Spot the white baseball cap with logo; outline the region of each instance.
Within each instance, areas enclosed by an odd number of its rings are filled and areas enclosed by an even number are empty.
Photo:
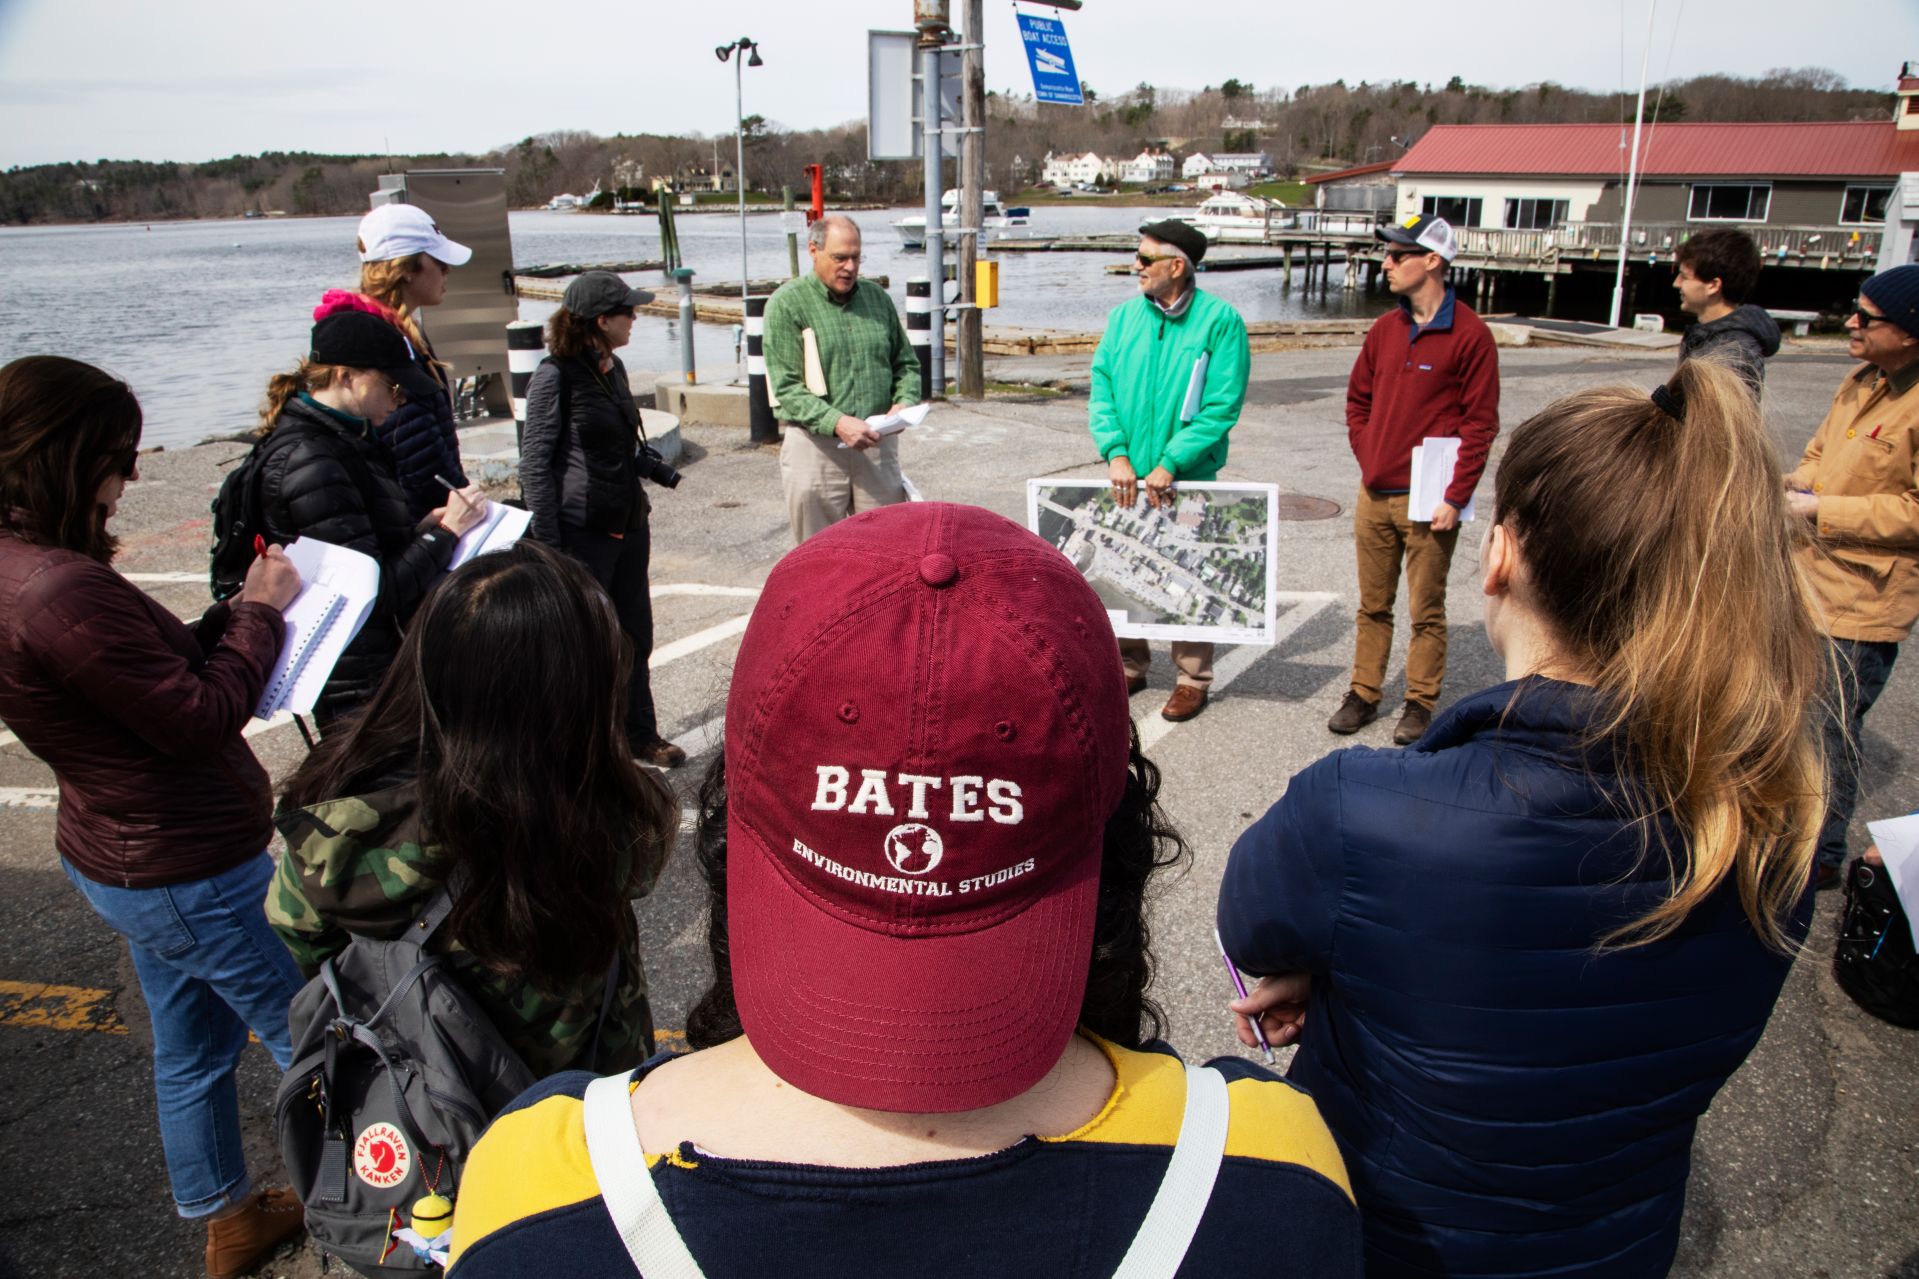
[[[1438,254],[1447,262],[1452,262],[1458,251],[1458,243],[1452,227],[1445,219],[1427,215],[1411,215],[1395,226],[1376,229],[1375,235],[1380,240],[1423,249]]]
[[[473,250],[446,237],[431,216],[424,209],[401,203],[390,203],[373,208],[359,223],[357,234],[362,248],[360,256],[363,262],[385,261],[426,253],[449,267],[461,266],[470,260]]]

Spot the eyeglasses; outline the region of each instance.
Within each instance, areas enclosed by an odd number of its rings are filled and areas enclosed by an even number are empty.
[[[1433,251],[1422,248],[1394,248],[1386,250],[1385,257],[1388,261],[1396,263],[1410,257],[1422,257]]]
[[[407,398],[404,388],[396,381],[383,377],[382,381],[387,385],[397,403],[404,404]]]
[[[1856,320],[1858,329],[1863,330],[1869,328],[1874,322],[1886,322],[1888,317],[1882,314],[1869,313],[1862,307],[1855,307],[1851,313],[1851,317]]]
[[[1169,254],[1163,255],[1150,255],[1143,253],[1136,253],[1138,265],[1142,268],[1150,268],[1154,263],[1180,260],[1178,255]]]

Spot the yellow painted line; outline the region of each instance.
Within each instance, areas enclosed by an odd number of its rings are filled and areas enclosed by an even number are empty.
[[[112,1006],[113,991],[52,984],[0,980],[0,1028],[31,1028],[127,1035],[129,1031]],[[690,1052],[684,1030],[656,1029],[655,1048],[676,1053]]]
[[[85,1031],[121,1035],[130,1033],[113,1007],[111,991],[51,984],[0,980],[0,1027],[52,1029],[66,1031]]]

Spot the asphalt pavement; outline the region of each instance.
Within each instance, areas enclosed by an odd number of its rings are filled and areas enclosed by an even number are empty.
[[[125,949],[66,882],[53,851],[52,774],[9,736],[0,737],[0,1160],[9,1190],[0,1212],[0,1274],[197,1276],[203,1229],[173,1217],[158,1145],[144,1009]],[[1175,727],[1156,714],[1172,683],[1165,649],[1133,709],[1166,780],[1162,802],[1193,848],[1191,865],[1162,885],[1153,906],[1157,999],[1169,1017],[1169,1039],[1189,1057],[1236,1053],[1210,921],[1225,856],[1237,834],[1281,795],[1291,774],[1340,744],[1323,726],[1347,686],[1355,602],[1349,518],[1358,475],[1344,435],[1343,389],[1352,349],[1312,349],[1255,356],[1253,383],[1222,479],[1266,482],[1333,505],[1331,516],[1283,523],[1280,538],[1281,641],[1269,648],[1221,649],[1215,699],[1199,718]],[[1824,895],[1812,939],[1754,1056],[1723,1092],[1700,1129],[1677,1276],[1720,1279],[1780,1275],[1919,1278],[1919,1035],[1862,1015],[1833,983],[1829,968],[1837,895]],[[654,498],[655,691],[664,729],[696,757],[670,777],[688,814],[718,734],[732,660],[757,588],[789,543],[775,450],[752,447],[740,431],[688,426],[683,485]],[[1086,431],[1085,358],[993,361],[991,377],[1075,388],[942,404],[902,442],[904,469],[929,499],[978,503],[1024,523],[1027,479],[1101,477]],[[184,617],[204,607],[209,497],[243,446],[228,443],[147,455],[120,508],[121,568]],[[677,1029],[706,980],[702,893],[687,837],[639,917],[659,1025]],[[1650,389],[1670,367],[1670,355],[1535,347],[1500,351],[1507,427],[1577,387],[1623,381]],[[1868,721],[1862,819],[1919,809],[1919,778],[1905,749],[1919,720],[1919,680],[1899,671]],[[1849,365],[1836,343],[1794,342],[1769,367],[1765,411],[1784,458],[1795,459]],[[1504,678],[1483,634],[1475,571],[1485,523],[1465,526],[1452,569],[1446,703]],[[256,1047],[244,1060],[241,1093],[250,1161],[260,1179],[279,1179],[270,1126],[274,1071]],[[291,727],[270,727],[250,740],[278,779],[304,750]],[[317,1275],[311,1252],[288,1247],[259,1275]],[[1403,698],[1403,612],[1386,704]],[[1389,713],[1351,741],[1386,746],[1395,717]]]

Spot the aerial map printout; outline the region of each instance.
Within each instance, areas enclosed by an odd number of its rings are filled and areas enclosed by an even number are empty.
[[[1192,482],[1177,485],[1168,504],[1154,509],[1142,498],[1130,509],[1119,508],[1109,482],[1028,480],[1029,528],[1067,555],[1105,603],[1115,631],[1121,637],[1210,641],[1235,644],[1271,644],[1275,624],[1278,487],[1274,485]]]

